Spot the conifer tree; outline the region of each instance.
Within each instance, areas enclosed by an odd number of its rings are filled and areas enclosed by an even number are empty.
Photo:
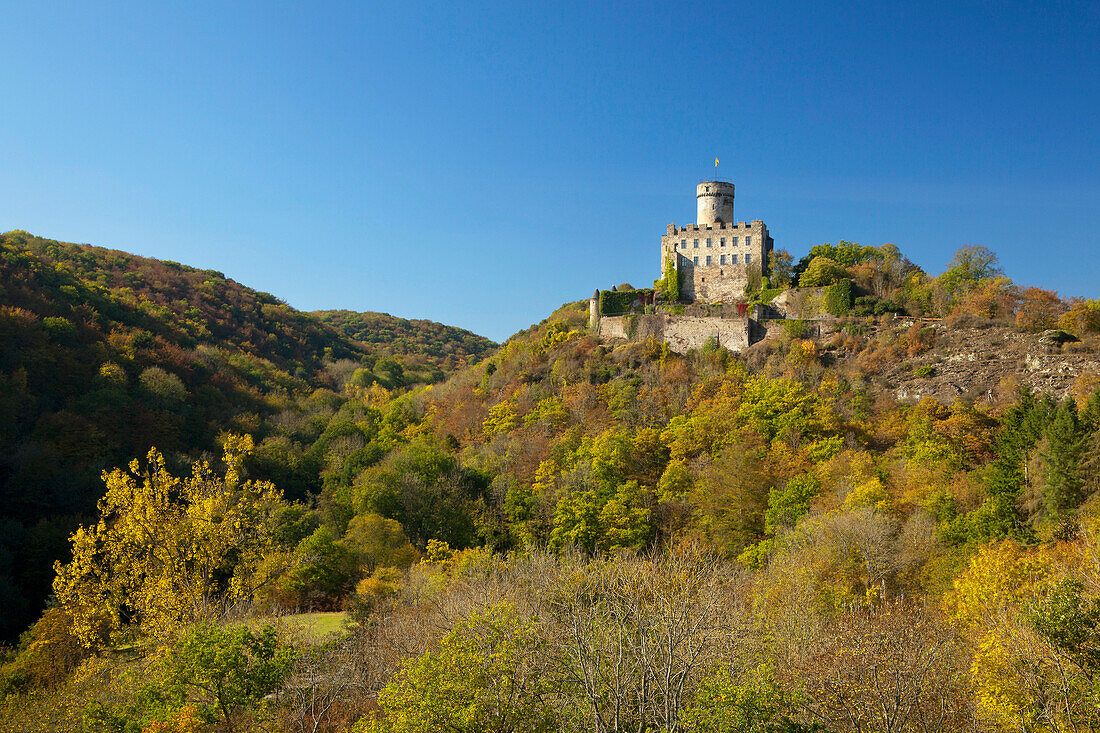
[[[1084,484],[1081,468],[1083,442],[1075,402],[1066,398],[1058,408],[1046,432],[1046,445],[1041,455],[1045,469],[1042,491],[1043,502],[1048,517],[1056,522],[1058,535],[1067,539],[1072,533],[1072,513],[1081,502]]]

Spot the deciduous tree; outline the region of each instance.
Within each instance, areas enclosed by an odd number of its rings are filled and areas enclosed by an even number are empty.
[[[198,620],[219,618],[237,602],[250,600],[257,589],[267,584],[281,569],[260,562],[273,544],[270,517],[280,502],[276,488],[270,483],[242,479],[242,461],[253,446],[249,436],[229,436],[224,443],[225,475],[216,475],[205,460],[194,464],[190,477],[178,478],[168,473],[163,456],[153,448],[144,467],[134,460],[127,472],[119,469],[103,474],[108,490],[99,503],[99,521],[94,525],[82,527],[72,536],[73,558],[67,565],[57,564],[54,589],[59,601],[73,619],[74,632],[86,645],[93,645],[104,624],[115,637],[138,627],[155,639],[172,639],[183,627]]]

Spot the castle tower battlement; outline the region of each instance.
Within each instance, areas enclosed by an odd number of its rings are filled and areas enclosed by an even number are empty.
[[[734,222],[734,205],[735,187],[732,183],[717,181],[705,181],[698,184],[697,189],[697,223],[702,225]]]
[[[704,181],[697,185],[697,224],[680,227],[669,223],[661,243],[661,267],[662,277],[669,264],[679,272],[681,298],[686,301],[736,302],[744,298],[746,286],[754,272],[766,276],[773,242],[763,221],[736,222],[733,215],[734,184],[720,181]]]

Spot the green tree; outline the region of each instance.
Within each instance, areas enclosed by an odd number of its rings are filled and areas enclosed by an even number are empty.
[[[187,390],[181,379],[176,375],[166,371],[159,367],[153,366],[144,370],[139,377],[139,381],[142,387],[151,397],[156,404],[166,407],[181,404],[187,397]]]
[[[957,299],[974,289],[981,281],[1003,275],[997,255],[984,246],[968,246],[958,250],[945,271],[937,279],[938,286],[951,297]]]
[[[359,566],[354,552],[343,544],[336,543],[328,526],[321,526],[308,537],[302,540],[296,549],[294,566],[280,582],[281,586],[292,594],[299,604],[305,604],[311,609],[319,606],[329,608],[351,591],[359,575]]]
[[[206,623],[193,627],[170,648],[164,660],[165,675],[163,684],[167,697],[179,708],[189,703],[197,705],[202,713],[215,713],[222,719],[227,730],[234,731],[237,714],[241,711],[259,707],[266,696],[280,689],[289,675],[295,656],[291,648],[278,643],[274,630],[269,625],[257,634],[246,628],[232,628]]]
[[[811,260],[799,279],[799,285],[805,287],[814,287],[831,285],[847,275],[847,270],[831,258],[820,255]]]
[[[454,548],[469,547],[476,539],[476,516],[477,500],[484,498],[488,482],[484,474],[461,466],[454,456],[424,441],[416,441],[400,450],[393,451],[380,466],[366,470],[357,477],[353,489],[353,507],[357,513],[375,513],[398,522],[414,544],[422,548],[431,539],[444,540]]]
[[[679,718],[685,730],[694,733],[811,733],[822,729],[819,724],[803,725],[789,717],[795,712],[794,698],[784,691],[765,665],[739,674],[727,667],[720,668],[702,681],[694,699],[685,708]]]
[[[814,438],[819,437],[831,415],[817,393],[809,391],[799,382],[787,379],[771,379],[761,376],[749,378],[746,383],[742,401],[737,416],[753,429],[770,440],[777,437],[790,438]]]
[[[791,254],[785,250],[781,249],[777,249],[769,253],[768,269],[770,278],[772,283],[775,287],[784,288],[790,287],[793,279],[793,258]]]
[[[614,493],[601,508],[598,519],[600,527],[600,538],[597,545],[604,550],[613,550],[629,548],[641,548],[647,543],[652,534],[648,504],[637,482],[632,480],[618,485]]]
[[[439,647],[406,664],[382,691],[377,700],[384,716],[376,720],[364,718],[354,728],[355,733],[435,733],[440,730],[461,733],[537,733],[560,730],[560,719],[548,702],[554,680],[540,662],[544,643],[534,622],[520,617],[512,607],[502,604],[487,609],[458,624],[441,640]]]
[[[685,461],[680,458],[669,462],[658,483],[657,492],[661,501],[670,501],[683,498],[691,489],[693,485],[693,479],[692,474]]]
[[[377,567],[384,566],[406,568],[416,561],[417,553],[398,522],[372,513],[354,516],[349,523],[341,543],[353,551],[360,562],[370,571]]]
[[[753,262],[747,269],[747,278],[744,293],[747,296],[760,292],[762,288],[766,285],[763,275],[762,267],[761,263]]]
[[[1036,631],[1049,642],[1057,654],[1070,662],[1076,673],[1086,680],[1100,679],[1100,598],[1088,598],[1084,596],[1084,584],[1077,579],[1067,578],[1059,582],[1037,606],[1032,614],[1032,622]],[[1094,687],[1088,691],[1096,702],[1100,702],[1100,689]],[[1100,713],[1100,704],[1093,711],[1094,717]]]
[[[821,481],[808,473],[790,479],[782,488],[773,488],[768,495],[768,506],[765,512],[765,531],[774,536],[781,529],[789,529],[794,527],[798,520],[808,512],[812,501],[821,491]]]
[[[1081,470],[1081,461],[1083,450],[1083,437],[1079,428],[1075,402],[1068,397],[1058,408],[1046,432],[1046,442],[1040,453],[1044,468],[1042,492],[1044,507],[1048,516],[1056,523],[1058,535],[1068,538],[1074,534],[1073,513],[1083,499],[1084,481]]]
[[[993,445],[995,457],[982,474],[987,495],[985,502],[976,510],[958,518],[947,532],[959,541],[972,540],[982,542],[1007,538],[1022,540],[1030,538],[1031,530],[1017,509],[1017,500],[1026,485],[1025,466],[1028,456],[1053,418],[1055,407],[1052,402],[1038,399],[1025,387],[1019,392],[1016,403],[1001,415],[997,434]]]

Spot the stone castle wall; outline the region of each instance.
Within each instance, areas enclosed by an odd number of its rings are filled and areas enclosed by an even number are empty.
[[[602,338],[616,338],[640,341],[652,338],[663,340],[676,353],[683,354],[692,349],[700,349],[713,337],[717,337],[719,345],[731,351],[739,351],[750,346],[750,318],[723,318],[651,314],[646,315],[601,317],[598,326],[598,335]]]
[[[681,272],[681,297],[687,301],[732,302],[742,298],[748,280],[750,268],[758,266],[766,273],[768,256],[772,248],[772,241],[763,222],[758,220],[752,222],[701,224],[678,227],[670,224],[661,242],[661,265],[662,277],[669,261],[674,262]]]

